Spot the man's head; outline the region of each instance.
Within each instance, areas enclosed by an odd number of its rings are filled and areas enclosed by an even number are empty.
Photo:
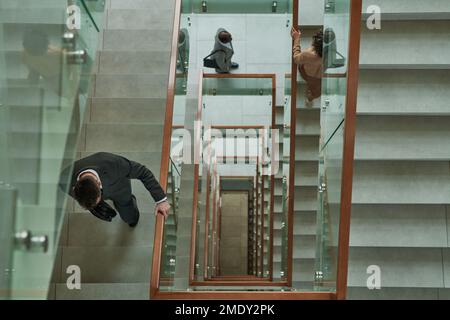
[[[218,37],[221,42],[227,44],[225,43],[230,43],[232,41],[232,37],[230,33],[226,31],[223,31],[219,33]]]
[[[322,30],[320,30],[313,36],[313,40],[312,45],[314,49],[314,50],[319,57],[322,57],[323,51],[323,43],[324,35]]]
[[[25,31],[23,38],[23,46],[26,52],[32,55],[37,56],[41,56],[47,53],[49,45],[49,39],[47,34],[39,30],[33,28]]]
[[[84,208],[88,210],[93,208],[97,206],[101,199],[101,191],[99,183],[93,175],[87,173],[82,175],[76,183],[74,187],[74,197],[79,204]]]

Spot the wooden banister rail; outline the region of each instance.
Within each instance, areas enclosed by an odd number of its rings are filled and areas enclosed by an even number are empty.
[[[350,25],[348,57],[347,88],[345,115],[345,120],[343,154],[343,165],[341,187],[340,216],[338,250],[338,261],[337,274],[336,293],[337,299],[345,299],[347,291],[349,245],[350,223],[352,199],[353,169],[354,157],[356,122],[356,114],[358,94],[359,68],[359,63],[361,34],[362,0],[352,0],[350,11]]]
[[[181,6],[182,0],[175,0],[175,8],[173,30],[172,34],[171,51],[170,64],[166,105],[166,110],[162,146],[162,150],[160,174],[160,184],[165,191],[167,187],[167,180],[172,132],[172,128],[176,82],[176,76],[178,44],[178,39],[180,26],[181,12]],[[159,291],[159,284],[161,272],[161,264],[163,248],[164,219],[160,214],[156,218],[154,237],[152,264],[152,269],[150,283],[150,298],[155,298]]]

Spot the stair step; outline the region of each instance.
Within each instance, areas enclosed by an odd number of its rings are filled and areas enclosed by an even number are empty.
[[[318,165],[319,167],[318,161],[296,161],[295,174],[295,186],[318,186]]]
[[[100,74],[96,76],[95,98],[157,98],[162,99],[166,98],[167,92],[167,75],[129,74],[118,74],[120,75],[112,74]]]
[[[56,284],[54,288],[54,298],[57,300],[148,300],[150,287],[148,282],[144,282],[140,283],[83,283],[80,290],[69,290],[66,284]]]
[[[295,187],[294,200],[294,206],[295,210],[312,211],[317,210],[318,202],[318,198],[317,187],[315,186],[307,187],[302,186],[298,187]]]
[[[100,150],[112,152],[126,152],[149,151],[161,150],[163,128],[163,124],[157,125],[151,125],[138,123],[136,124],[120,124],[88,123],[86,126],[86,151],[95,151]]]
[[[450,70],[401,70],[394,72],[391,70],[362,70],[360,73],[360,82],[358,92],[358,113],[363,114],[410,115],[449,115],[450,111],[447,103],[450,99]]]
[[[391,64],[421,64],[450,65],[450,58],[447,54],[443,56],[440,52],[446,52],[450,51],[450,43],[448,40],[450,36],[450,20],[437,20],[435,21],[384,21],[382,29],[375,32],[366,28],[362,28],[361,43],[361,54],[360,63],[365,64],[384,64],[388,62]],[[410,43],[420,43],[422,47],[431,48],[439,48],[439,50],[426,55],[418,48],[412,49]]]
[[[18,25],[29,24],[47,24],[64,25],[67,19],[67,15],[66,12],[67,8],[61,8],[61,6],[58,8],[31,8],[27,6],[19,8],[1,8],[0,13],[0,21],[4,24]]]
[[[448,250],[444,251],[444,256],[441,248],[372,248],[364,247],[354,248],[350,248],[348,280],[348,285],[354,287],[363,287],[367,288],[367,271],[368,265],[374,265],[379,266],[382,271],[382,287],[386,288],[392,287],[441,288],[449,286],[444,280],[443,263],[446,264],[449,260]],[[403,272],[406,264],[408,267],[408,273]]]
[[[150,274],[151,259],[153,248],[150,246],[116,247],[97,247],[84,246],[80,247],[62,247],[62,270],[66,270],[69,265],[78,265],[82,272],[82,285],[88,283],[141,283],[149,280]]]
[[[297,111],[296,134],[297,136],[304,135],[320,135],[320,109],[316,108],[309,108],[307,109],[300,109]]]
[[[450,169],[448,161],[358,161],[354,165],[353,196],[352,204],[445,204],[449,203],[450,195]]]
[[[104,30],[103,51],[146,51],[151,52],[170,51],[171,39],[169,36],[171,27],[169,24],[166,28],[158,29],[151,29],[150,27],[140,30]]]
[[[295,157],[296,161],[300,160],[305,161],[317,161],[319,156],[319,136],[297,136],[295,142],[296,146],[295,151]]]
[[[143,51],[103,51],[100,53],[99,68],[99,74],[150,74],[167,76],[167,67],[170,61],[170,51],[157,51],[153,52]]]
[[[5,9],[19,9],[24,8],[37,9],[46,8],[50,9],[54,8],[58,8],[62,9],[67,8],[67,3],[63,2],[59,0],[42,0],[38,1],[32,0],[2,0],[0,7],[2,10]]]
[[[109,9],[107,12],[108,17],[106,30],[146,30],[151,26],[152,29],[164,29],[168,28],[173,20],[173,15],[174,15],[172,6],[162,6],[159,3],[157,4],[158,10],[142,10],[141,8],[137,9]]]
[[[358,116],[357,123],[355,154],[355,159],[368,160],[444,160],[450,159],[450,117],[434,116],[421,117],[413,116],[390,116]]]
[[[440,20],[449,19],[450,9],[446,0],[436,0],[425,3],[420,1],[400,0],[393,1],[389,0],[365,0],[363,3],[363,13],[367,12],[367,8],[373,4],[382,8],[382,15],[383,19],[398,19],[411,20],[418,19],[422,20],[431,19],[436,19]]]
[[[170,8],[174,13],[174,2],[170,1],[161,2],[160,0],[111,0],[111,9],[152,9],[158,8],[158,10],[165,10]],[[151,11],[147,10],[145,11]]]
[[[144,246],[153,242],[153,232],[155,221],[155,217],[153,212],[145,212],[140,209],[140,219],[139,223],[135,228],[131,228],[125,223],[118,216],[110,223],[105,222],[95,217],[90,213],[86,211],[81,213],[79,212],[73,212],[69,214],[69,222],[70,227],[68,231],[68,241],[66,245],[71,246],[101,247],[99,246],[112,247],[116,246],[123,247]]]
[[[412,204],[398,205],[391,205],[376,204],[372,205],[352,205],[352,219],[350,237],[350,245],[353,247],[421,247],[425,248],[440,247],[446,247],[450,245],[447,239],[447,230],[446,205],[417,205]]]

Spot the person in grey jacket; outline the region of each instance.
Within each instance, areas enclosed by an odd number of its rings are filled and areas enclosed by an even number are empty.
[[[234,50],[232,44],[232,36],[228,31],[223,28],[219,28],[216,34],[215,39],[215,43],[214,48],[212,52],[216,52],[211,56],[211,59],[215,60],[219,67],[215,72],[222,73],[229,73],[231,69],[236,69],[240,66],[236,63],[231,61],[234,54]]]

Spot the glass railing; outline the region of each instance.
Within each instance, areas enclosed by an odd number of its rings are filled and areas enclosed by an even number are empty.
[[[172,211],[165,223],[164,243],[162,265],[162,274],[161,274],[163,285],[168,285],[175,272],[175,262],[176,240],[178,221],[179,199],[180,184],[181,182],[181,165],[174,162],[170,157],[169,170],[166,192]]]
[[[288,13],[292,12],[292,1],[288,0],[267,1],[255,0],[192,0],[188,1],[183,1],[183,8],[186,12],[190,12],[198,14],[222,14],[226,13],[237,14],[244,14],[248,13],[263,14]]]
[[[291,108],[289,96],[291,86],[285,88],[288,80],[283,76],[291,72],[290,45],[290,34],[292,7],[292,1],[182,1],[178,39],[174,104],[173,132],[179,132],[184,138],[182,154],[177,226],[173,256],[163,253],[169,240],[166,236],[168,226],[165,221],[162,242],[161,270],[158,288],[161,292],[218,291],[236,290],[243,291],[258,289],[273,291],[285,287],[285,278],[277,277],[284,283],[277,286],[269,281],[273,270],[273,246],[277,245],[279,256],[288,249],[278,250],[285,243],[275,241],[272,237],[274,207],[281,208],[275,202],[282,198],[281,184],[274,180],[275,175],[281,180],[285,174],[279,171],[278,147],[285,142],[283,138],[290,129],[289,125],[274,126],[276,114],[289,123]],[[239,68],[230,74],[216,74],[210,69],[201,69],[202,59],[213,49],[216,32],[220,27],[232,30],[241,24],[250,24],[256,19],[262,23],[264,31],[255,29],[234,32],[236,56]],[[273,62],[250,58],[253,51],[246,54],[249,61],[239,59],[247,49],[239,45],[239,41],[247,40],[251,42],[253,32],[267,32],[279,46],[279,55],[271,57]],[[240,242],[245,253],[237,250],[245,268],[228,271],[226,263],[232,255],[229,234],[236,232],[238,225],[245,236]],[[226,205],[232,197],[241,197],[240,203],[246,203],[245,222],[235,223],[231,231],[229,221],[236,220],[239,209],[227,210]],[[231,178],[233,186],[247,183],[245,194],[233,195],[234,190],[227,189],[227,183]],[[289,167],[289,148],[284,148],[281,161],[283,170]],[[233,15],[231,20],[216,19],[211,20],[208,13]],[[172,145],[172,157],[177,164],[175,153],[179,154],[179,148]],[[241,150],[234,148],[242,140],[248,144]],[[265,145],[249,146],[263,140],[264,135]],[[171,261],[171,268],[162,267],[167,260]],[[260,152],[264,154],[264,159],[256,160]],[[256,172],[258,165],[260,175],[257,181]],[[276,43],[264,43],[272,48]],[[275,133],[270,130],[286,129]],[[282,110],[275,111],[275,104]],[[275,191],[277,200],[272,202]],[[211,287],[208,281],[216,281]],[[243,285],[248,280],[252,285]],[[259,189],[254,185],[259,181]]]
[[[319,158],[319,174],[316,256],[315,264],[314,289],[320,291],[336,291],[339,238],[339,230],[341,211],[341,193],[342,181],[345,119],[347,92],[347,80],[348,60],[345,56],[348,50],[349,37],[350,1],[336,0],[333,5],[325,14],[324,22],[325,38],[324,51],[326,55],[325,60],[325,73],[322,84],[321,132]]]
[[[328,101],[322,111],[320,147],[317,151],[317,159],[322,159],[320,169],[324,189],[319,194],[319,210],[315,202],[316,192],[306,181],[308,192],[296,192],[295,167],[303,146],[296,144],[296,104],[297,78],[291,57],[291,43],[292,11],[296,1],[212,1],[182,1],[181,28],[196,37],[189,37],[189,61],[186,68],[182,67],[183,54],[178,53],[176,88],[175,96],[173,125],[183,131],[184,143],[179,200],[178,223],[172,273],[168,282],[162,275],[151,287],[156,296],[181,298],[200,297],[206,292],[231,293],[220,297],[241,297],[240,293],[286,293],[296,297],[298,293],[310,297],[332,298],[336,287],[337,238],[339,227],[339,176],[342,172],[341,155],[344,123],[347,64],[347,52],[349,12],[349,1],[334,1],[334,9],[326,13],[326,28],[330,34],[325,52],[327,56],[323,89],[324,101]],[[233,37],[235,53],[232,61],[240,64],[229,73],[214,73],[213,69],[203,69],[203,58],[213,51],[215,34],[220,27],[229,30]],[[304,210],[311,214],[318,209],[317,252],[305,248],[305,243],[314,231],[308,230],[297,220]],[[179,43],[178,50],[183,50],[185,34],[178,33]],[[237,187],[242,183],[250,182],[252,188]],[[263,32],[265,41],[254,42]],[[230,268],[230,257],[239,262]],[[298,203],[302,203],[299,212],[294,212]],[[256,142],[257,148],[252,150],[251,142]],[[260,55],[268,49],[272,54]],[[163,248],[168,241],[163,236]],[[233,191],[228,188],[228,182],[234,187]],[[241,215],[242,207],[247,211]],[[160,258],[156,250],[156,261]]]
[[[48,3],[35,1],[32,11],[21,1],[0,0],[0,190],[3,223],[0,236],[7,250],[0,250],[0,262],[9,261],[5,266],[6,278],[0,282],[0,298],[25,299],[46,299],[48,291],[67,199],[66,193],[59,186],[68,184],[68,177],[60,178],[60,172],[74,161],[78,136],[83,119],[89,92],[90,81],[94,67],[103,13],[103,1],[76,1],[69,3],[65,1]],[[69,23],[67,11],[69,4],[75,4],[71,8],[74,21]],[[95,13],[87,10],[97,4]]]

